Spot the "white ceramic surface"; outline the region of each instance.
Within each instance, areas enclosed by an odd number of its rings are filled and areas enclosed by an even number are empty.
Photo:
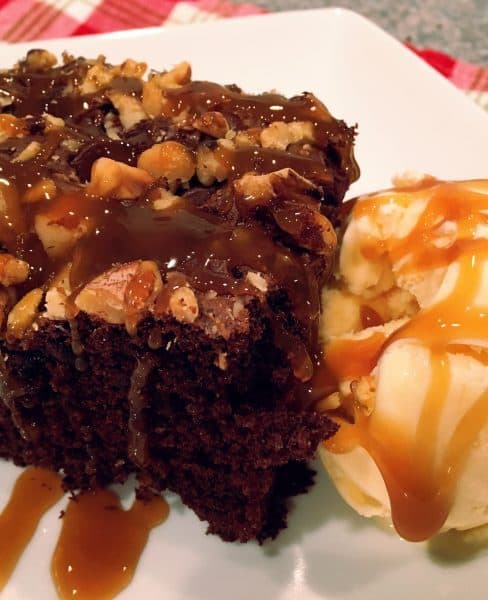
[[[210,78],[226,83],[236,82],[251,92],[275,88],[288,94],[311,90],[324,100],[334,114],[360,126],[356,153],[363,173],[348,195],[352,195],[388,186],[392,175],[410,168],[450,179],[488,176],[488,119],[483,112],[401,45],[364,18],[339,8],[231,20],[206,24],[37,43],[33,46],[91,56],[103,53],[113,62],[129,56],[147,61],[153,68],[164,68],[186,58],[192,62],[196,79]],[[448,559],[441,550],[442,543],[412,545],[360,518],[342,503],[322,472],[312,493],[298,499],[290,516],[290,527],[275,541],[262,546],[226,544],[213,536],[204,536],[205,526],[174,497],[170,497],[171,514],[167,522],[152,533],[134,581],[118,598],[153,600],[243,600],[248,598],[278,600],[390,600],[456,599],[465,596],[472,600],[486,598],[487,552]],[[54,600],[55,596],[49,573],[49,562],[60,527],[58,515],[66,502],[65,498],[46,515],[1,598],[7,600]],[[0,463],[0,507],[5,504],[19,470],[9,464]],[[7,67],[25,52],[30,45],[0,47],[0,67]]]

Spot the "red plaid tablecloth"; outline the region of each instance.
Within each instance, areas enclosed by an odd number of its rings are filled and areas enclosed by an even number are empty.
[[[171,0],[130,0],[0,0],[0,40],[14,42],[108,32],[127,29],[165,25],[185,24],[229,17],[263,13],[265,11],[251,4],[243,4],[235,5],[226,0],[187,0],[183,1]],[[488,69],[461,61],[432,49],[420,50],[409,45],[411,49],[471,97],[488,111]]]

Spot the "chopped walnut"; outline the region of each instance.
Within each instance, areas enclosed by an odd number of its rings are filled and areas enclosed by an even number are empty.
[[[297,121],[286,123],[282,121],[278,121],[272,123],[260,132],[260,138],[261,144],[263,148],[269,148],[281,150],[286,150],[290,144],[297,143],[314,142],[314,131],[312,122],[301,121]]]
[[[29,274],[29,264],[6,253],[0,253],[0,284],[6,287],[22,283],[26,280]]]
[[[34,220],[34,228],[37,235],[41,241],[46,252],[51,258],[58,258],[67,254],[75,245],[77,241],[92,230],[93,223],[91,219],[87,218],[77,217],[71,212],[73,199],[69,197],[61,197],[57,199],[55,204],[49,204],[47,208],[37,213]],[[68,221],[65,217],[70,217]]]
[[[85,286],[75,299],[76,306],[81,310],[89,314],[98,316],[110,323],[119,324],[126,323],[128,318],[148,309],[162,289],[162,281],[156,264],[152,261],[134,261],[114,268],[97,277]]]
[[[229,126],[227,121],[222,113],[215,111],[209,111],[194,120],[193,127],[215,138],[225,138],[229,130]]]
[[[65,122],[62,118],[54,116],[48,113],[43,113],[43,117],[45,124],[45,131],[49,132],[50,131],[61,129],[65,127]]]
[[[361,412],[368,416],[373,412],[375,406],[376,390],[376,381],[374,377],[370,375],[367,375],[355,380],[349,385],[352,393],[354,402]]]
[[[39,305],[42,299],[43,293],[40,288],[35,288],[29,292],[17,302],[10,312],[7,319],[7,338],[20,338],[24,332],[33,324],[38,315]]]
[[[134,199],[140,196],[144,189],[153,182],[153,179],[147,171],[140,168],[132,167],[124,163],[104,157],[98,159],[93,163],[91,171],[91,178],[87,189],[90,194],[103,197],[110,197],[120,199]]]
[[[0,114],[0,144],[10,138],[19,138],[25,136],[25,127],[23,121],[13,115],[9,114]]]
[[[155,193],[151,197],[153,204],[153,208],[156,210],[166,210],[177,207],[181,202],[181,197],[174,194],[170,191],[165,189],[159,188],[161,189],[155,190]]]
[[[195,159],[192,152],[181,143],[174,141],[166,141],[158,144],[155,144],[140,155],[138,159],[138,167],[146,171],[155,178],[164,177],[171,183],[178,181],[185,182],[189,181],[195,172]]]
[[[46,309],[44,315],[46,318],[56,320],[62,320],[67,318],[66,309],[66,301],[71,292],[69,276],[70,272],[70,265],[64,267],[54,280],[46,293],[45,300],[45,305]]]
[[[41,149],[41,144],[36,141],[32,141],[14,158],[12,159],[12,163],[23,162],[28,161],[32,159],[38,154]]]
[[[53,67],[57,64],[57,58],[51,53],[45,50],[37,49],[33,49],[28,52],[25,60],[26,64],[29,69],[34,70],[41,71],[48,70]]]
[[[174,66],[171,70],[165,72],[153,74],[149,81],[156,83],[156,85],[162,89],[169,88],[179,87],[190,82],[191,78],[191,66],[188,62],[184,61]]]
[[[188,287],[182,286],[173,291],[169,300],[169,307],[170,311],[176,319],[177,321],[185,323],[193,323],[197,318],[199,314],[199,308],[197,299],[195,293]]]
[[[111,91],[108,96],[114,107],[118,111],[121,123],[124,129],[128,130],[141,121],[147,119],[148,116],[140,101],[136,98],[119,91]]]
[[[147,68],[147,63],[139,63],[133,60],[129,59],[125,61],[120,65],[112,66],[106,64],[104,56],[100,56],[90,68],[87,73],[84,80],[81,85],[79,91],[83,94],[89,94],[94,93],[103,88],[109,86],[113,79],[117,77],[133,77],[139,79],[143,76]]]
[[[227,177],[227,168],[214,150],[202,145],[197,149],[197,160],[196,173],[199,180],[203,185],[208,186],[212,185],[216,181],[224,181]]]
[[[143,87],[142,103],[145,110],[151,117],[162,115],[171,116],[171,110],[164,96],[164,89],[179,87],[188,83],[191,79],[191,66],[186,62],[182,62],[169,71],[161,73],[154,73],[147,82],[144,82]]]
[[[316,412],[321,413],[339,408],[341,405],[341,396],[339,392],[335,392],[321,399],[315,404],[314,409]]]
[[[290,236],[298,246],[310,250],[319,254],[332,255],[337,244],[336,234],[329,220],[319,212],[319,202],[320,192],[314,184],[289,168],[263,175],[247,174],[234,182],[234,189],[243,199],[248,207],[259,206],[268,207],[278,227]],[[295,197],[298,201],[292,202]]]
[[[115,76],[110,67],[105,64],[105,57],[99,57],[95,64],[87,71],[85,78],[80,87],[81,94],[92,94],[109,85],[114,77]]]
[[[225,352],[219,352],[218,356],[217,357],[214,362],[215,366],[217,366],[220,370],[225,371],[228,369],[228,364],[227,353]]]
[[[116,122],[117,118],[116,114],[110,111],[105,115],[104,120],[104,125],[105,131],[107,135],[110,139],[117,140],[121,139],[119,134],[121,130],[120,124]]]
[[[262,130],[258,128],[253,128],[237,132],[233,140],[237,148],[255,146],[260,146],[260,135]]]
[[[257,272],[249,271],[246,275],[246,279],[256,288],[260,291],[264,293],[268,292],[268,283],[265,277],[261,274]]]

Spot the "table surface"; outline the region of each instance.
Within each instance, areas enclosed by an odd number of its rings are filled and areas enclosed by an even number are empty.
[[[429,47],[446,52],[462,60],[488,66],[488,0],[331,0],[233,0],[239,2],[250,1],[270,11],[277,11],[334,6],[349,8],[364,15],[400,40],[408,40],[418,47]]]

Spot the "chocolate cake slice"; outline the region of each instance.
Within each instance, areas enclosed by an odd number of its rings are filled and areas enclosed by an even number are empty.
[[[47,51],[33,50],[12,69],[0,72],[0,304],[1,308],[0,409],[0,455],[21,465],[36,464],[62,472],[66,489],[77,490],[121,482],[135,472],[141,498],[172,489],[225,541],[272,538],[286,523],[286,498],[306,490],[312,479],[306,464],[320,441],[335,433],[335,425],[309,408],[308,398],[313,395],[321,289],[330,274],[336,242],[334,230],[327,216],[359,173],[353,157],[354,130],[334,118],[311,93],[287,99],[277,94],[247,95],[235,86],[193,81],[188,63],[143,79],[146,65],[129,60],[118,66],[64,55],[62,66]]]

